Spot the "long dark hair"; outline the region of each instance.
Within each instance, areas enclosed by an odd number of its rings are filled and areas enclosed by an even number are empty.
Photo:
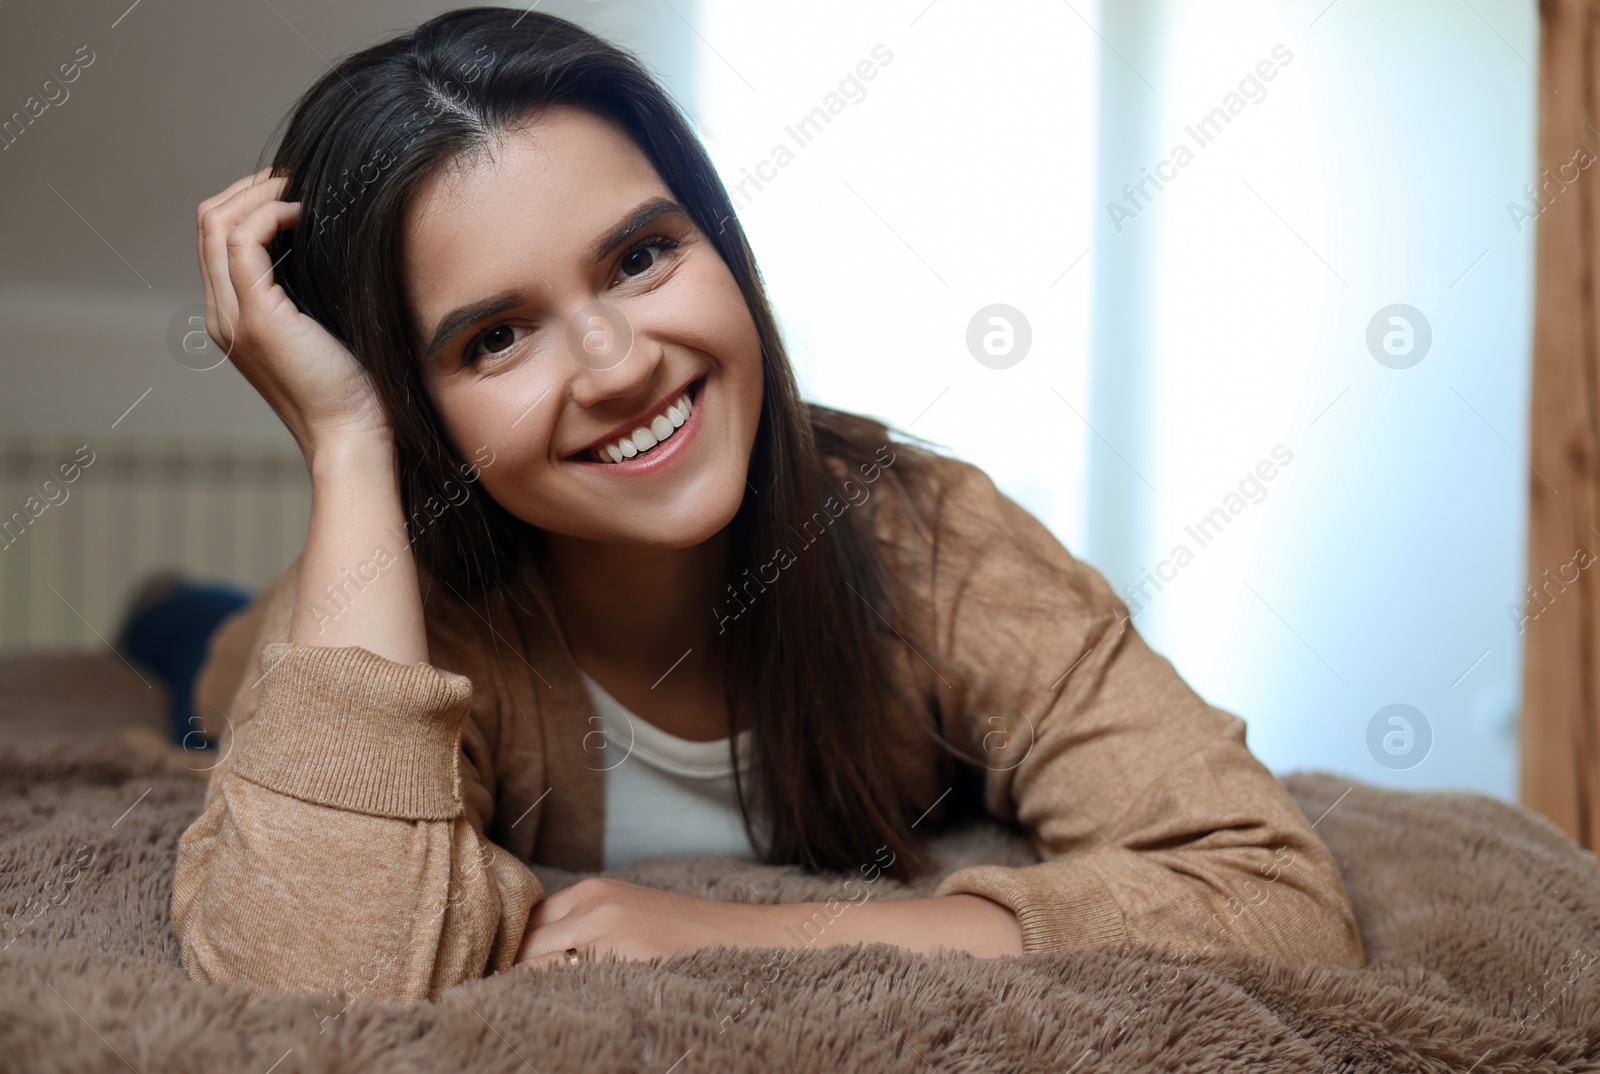
[[[470,463],[450,440],[426,390],[412,346],[400,277],[400,221],[419,184],[444,163],[484,145],[531,114],[556,105],[577,106],[621,125],[719,253],[742,291],[762,342],[764,398],[743,501],[730,527],[729,593],[751,593],[749,581],[779,548],[791,546],[831,500],[856,503],[844,481],[876,464],[919,510],[930,501],[925,476],[932,453],[879,421],[803,402],[749,245],[718,174],[678,107],[631,55],[564,19],[529,11],[475,7],[449,12],[334,65],[297,103],[273,160],[275,173],[289,177],[284,199],[303,203],[300,225],[273,243],[278,280],[301,308],[343,342],[372,375],[395,432],[405,518],[460,479]],[[828,513],[827,537],[790,563],[734,620],[726,687],[731,731],[741,713],[750,713],[753,786],[735,776],[747,832],[758,817],[770,838],[759,852],[766,861],[836,871],[884,865],[901,877],[914,876],[929,864],[912,826],[954,776],[943,753],[940,772],[913,759],[928,754],[921,730],[940,741],[937,698],[889,673],[891,646],[912,645],[926,659],[937,659],[871,531],[873,505]],[[508,582],[518,548],[541,547],[542,534],[486,496],[470,496],[415,538],[415,555],[428,574],[464,596],[496,592]]]

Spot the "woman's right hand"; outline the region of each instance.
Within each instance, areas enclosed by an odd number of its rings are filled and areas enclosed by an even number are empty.
[[[291,430],[306,459],[312,486],[311,508],[287,642],[314,646],[363,648],[378,656],[408,664],[428,662],[427,635],[414,556],[409,540],[394,541],[405,525],[392,432],[368,374],[345,346],[297,307],[276,280],[267,247],[279,231],[297,226],[301,205],[281,201],[286,182],[264,170],[239,181],[199,207],[199,254],[206,294],[207,332]],[[336,599],[331,614],[322,596],[370,565],[381,567],[388,584],[366,584],[352,605]]]
[[[278,200],[287,181],[265,169],[238,181],[198,206],[198,250],[205,295],[207,333],[287,425],[309,462],[317,451],[354,441],[392,445],[391,429],[370,377],[347,348],[310,317],[302,313],[275,279],[267,247],[279,230],[296,226],[302,205]]]

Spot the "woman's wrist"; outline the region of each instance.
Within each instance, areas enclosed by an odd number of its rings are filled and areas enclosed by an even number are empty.
[[[392,439],[384,435],[342,436],[320,438],[305,448],[307,463],[314,487],[319,481],[348,482],[355,479],[350,475],[360,475],[368,480],[384,478],[392,479],[397,476],[398,464]]]
[[[885,942],[928,954],[943,949],[961,950],[983,958],[1023,954],[1021,926],[1012,910],[983,896],[963,893],[920,898],[853,901],[835,898],[826,902],[759,905],[767,933],[776,937],[774,943],[793,948],[824,946],[831,944]]]
[[[358,646],[393,661],[406,664],[427,663],[428,649],[415,563],[404,525],[397,461],[391,444],[381,436],[343,437],[318,442],[317,449],[306,451],[312,478],[312,508],[288,641],[329,647]]]

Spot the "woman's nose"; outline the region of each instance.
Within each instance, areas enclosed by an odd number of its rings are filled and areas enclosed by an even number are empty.
[[[635,335],[632,324],[622,310],[608,303],[596,302],[580,308],[568,319],[567,338],[568,349],[576,363],[586,370],[601,371],[609,370],[625,361],[632,350]]]
[[[591,406],[611,398],[637,395],[646,389],[655,379],[664,354],[663,348],[650,332],[640,330],[616,307],[598,303],[582,309],[569,320],[568,349],[574,364],[573,396],[580,405]]]

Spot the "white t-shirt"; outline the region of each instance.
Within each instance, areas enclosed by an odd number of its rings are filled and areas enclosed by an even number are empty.
[[[688,856],[756,857],[737,806],[728,738],[698,742],[669,734],[627,709],[580,667],[606,734],[605,771],[606,796],[603,867],[608,869],[655,857]],[[748,784],[749,729],[738,734],[742,773]]]

